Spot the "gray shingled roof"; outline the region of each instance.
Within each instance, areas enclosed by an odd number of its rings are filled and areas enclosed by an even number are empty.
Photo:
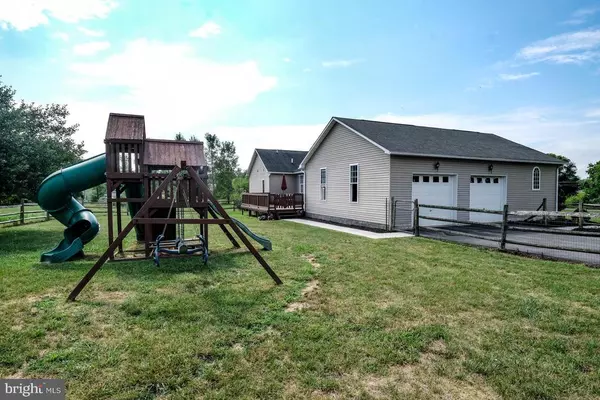
[[[480,159],[494,161],[504,160],[508,161],[562,164],[562,161],[541,152],[493,134],[486,133],[428,127],[345,118],[334,117],[334,119],[346,125],[387,150],[392,154],[423,156],[435,156],[449,158],[455,158]]]
[[[285,150],[263,149],[256,149],[256,151],[265,165],[266,169],[270,172],[294,173],[299,171],[299,165],[308,152],[306,151]]]

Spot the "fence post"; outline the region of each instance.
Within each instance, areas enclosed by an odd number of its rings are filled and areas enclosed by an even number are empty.
[[[24,224],[25,212],[25,199],[23,198],[21,199],[20,210],[20,217],[19,224],[22,225]]]
[[[413,221],[413,225],[414,235],[418,237],[419,235],[420,237],[419,218],[419,205],[418,198],[414,200]]]
[[[508,228],[508,204],[505,204],[503,208],[503,218],[502,222],[501,235],[500,248],[501,250],[505,250],[506,244],[506,240]]]
[[[547,211],[547,198],[543,198],[542,207],[542,209],[544,212]],[[546,227],[548,222],[547,217],[544,213],[543,220],[543,222]]]
[[[46,221],[49,221],[50,220],[50,216],[49,212],[46,212]]]
[[[580,199],[579,202],[579,210],[578,208],[579,214],[579,222],[578,220],[579,229],[583,229],[583,200]]]

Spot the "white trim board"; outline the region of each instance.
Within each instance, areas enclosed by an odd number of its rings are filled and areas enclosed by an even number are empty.
[[[401,232],[389,232],[379,233],[360,229],[341,226],[327,223],[304,219],[299,219],[295,218],[293,219],[285,219],[285,221],[293,222],[324,229],[346,233],[371,239],[383,239],[398,238],[413,237],[412,234]]]

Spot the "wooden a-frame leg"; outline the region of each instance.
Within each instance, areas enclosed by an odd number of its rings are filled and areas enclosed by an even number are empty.
[[[231,219],[226,211],[214,197],[206,185],[201,179],[196,171],[192,167],[187,167],[188,174],[195,180],[201,190],[217,209],[222,218],[227,219],[231,228],[270,276],[274,280],[276,284],[281,284],[283,283],[276,273],[272,269],[240,229]]]
[[[176,165],[169,174],[138,211],[117,237],[87,273],[68,296],[68,301],[74,301],[78,295],[89,282],[108,259],[113,254],[115,249],[119,246],[127,235],[132,229],[136,223],[136,217],[144,216],[148,209],[156,202],[158,194],[160,194],[166,188],[181,169]]]

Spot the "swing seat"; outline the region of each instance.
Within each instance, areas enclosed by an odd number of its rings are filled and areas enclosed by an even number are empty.
[[[154,258],[154,263],[158,266],[160,266],[160,259],[159,254],[190,255],[202,252],[203,263],[206,265],[208,260],[208,251],[204,237],[201,235],[196,235],[200,242],[198,245],[190,246],[187,245],[182,238],[177,238],[175,244],[175,248],[161,248],[161,241],[164,240],[164,235],[160,234],[157,238],[155,243]]]

